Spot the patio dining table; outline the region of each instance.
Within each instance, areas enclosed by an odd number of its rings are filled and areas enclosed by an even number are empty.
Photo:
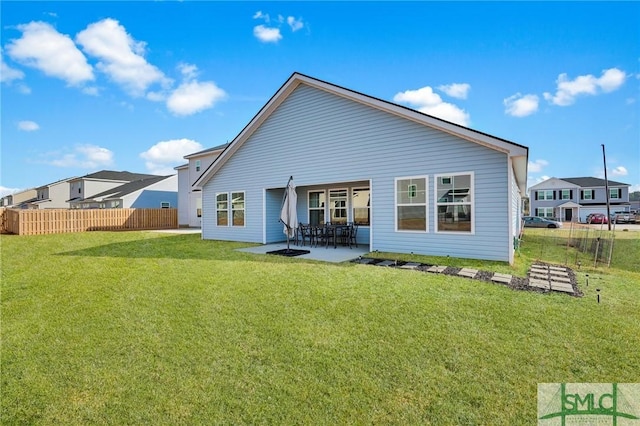
[[[327,232],[327,228],[333,230],[332,234],[333,244],[334,248],[337,248],[338,238],[342,240],[344,245],[351,247],[351,244],[349,236],[352,224],[326,224],[324,232]],[[327,236],[325,242],[327,248],[329,243],[329,238]]]

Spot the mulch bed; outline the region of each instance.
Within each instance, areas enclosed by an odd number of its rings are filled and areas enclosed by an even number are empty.
[[[551,291],[529,286],[529,277],[521,277],[513,276],[509,284],[498,282],[492,280],[494,273],[489,271],[485,271],[479,270],[474,279],[483,281],[498,285],[506,286],[514,290],[519,290],[532,291],[540,293],[547,293]],[[383,262],[388,261],[394,262],[387,267],[399,268],[408,263],[404,261],[386,259],[364,258],[359,258],[352,261],[356,263],[378,266]],[[561,266],[567,269],[572,286],[574,290],[574,294],[564,293],[574,296],[580,297],[584,294],[578,289],[577,280],[574,271],[566,266]],[[439,274],[461,277],[465,278],[457,274],[463,268],[448,266]],[[414,269],[416,270],[431,273],[436,273],[427,270],[436,265],[426,264],[421,264]],[[543,262],[536,262],[537,265],[558,266],[551,264],[547,264]]]

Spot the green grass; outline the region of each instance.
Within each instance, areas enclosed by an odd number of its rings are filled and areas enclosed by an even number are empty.
[[[169,236],[150,232],[92,233],[25,237],[1,236],[2,283],[1,424],[330,424],[535,424],[537,382],[637,382],[640,362],[639,234],[616,237],[616,262],[610,269],[584,264],[577,272],[585,297],[517,291],[480,281],[418,272],[351,264],[333,264],[237,252],[243,244],[200,240],[198,235]],[[442,258],[453,266],[469,266],[521,275],[535,259],[563,264],[568,251],[558,234],[527,231],[515,265]],[[596,303],[595,288],[601,288],[601,304]],[[413,256],[411,260],[434,260]],[[591,285],[584,285],[588,273]]]

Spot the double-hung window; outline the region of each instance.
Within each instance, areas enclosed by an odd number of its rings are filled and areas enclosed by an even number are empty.
[[[592,189],[586,189],[582,191],[582,199],[585,200],[593,200],[594,198],[594,190]]]
[[[312,225],[323,225],[325,222],[324,216],[325,206],[325,191],[308,191],[308,206],[309,223]]]
[[[228,193],[217,193],[216,196],[216,208],[217,226],[228,226],[229,221],[228,220],[229,206]]]
[[[240,191],[237,192],[223,193],[216,194],[216,210],[217,226],[245,226],[245,193]]]
[[[474,233],[473,213],[474,213],[474,174],[470,172],[468,173],[463,173],[435,176],[435,194],[437,217],[436,228],[437,232],[449,232]]]
[[[613,199],[617,200],[617,199],[621,198],[621,192],[620,188],[610,188],[609,190],[610,196],[609,194],[609,199]]]
[[[572,191],[568,189],[565,189],[561,190],[561,199],[564,200],[570,200],[572,197]]]
[[[329,189],[329,204],[330,222],[338,224],[346,224],[347,220],[347,196],[348,192],[347,189]]]
[[[396,228],[397,231],[408,231],[427,232],[427,205],[428,179],[425,175],[415,177],[404,177],[395,179]]]
[[[552,190],[540,190],[538,191],[537,192],[537,200],[553,200],[554,198],[554,191]]]
[[[245,192],[231,192],[231,204],[232,226],[245,226]]]

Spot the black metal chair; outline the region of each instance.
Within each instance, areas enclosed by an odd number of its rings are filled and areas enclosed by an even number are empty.
[[[357,236],[358,226],[360,226],[356,224],[352,224],[350,227],[349,238],[349,247],[351,248],[352,243],[356,248],[358,247],[357,240]]]
[[[303,246],[305,245],[305,240],[306,238],[309,242],[310,247],[311,246],[313,242],[313,236],[311,228],[308,224],[300,223],[299,226],[298,233],[298,237],[301,241]]]
[[[326,222],[323,231],[323,237],[325,244],[325,248],[327,248],[329,244],[330,241],[333,241],[334,249],[336,246],[336,228],[330,222]]]

